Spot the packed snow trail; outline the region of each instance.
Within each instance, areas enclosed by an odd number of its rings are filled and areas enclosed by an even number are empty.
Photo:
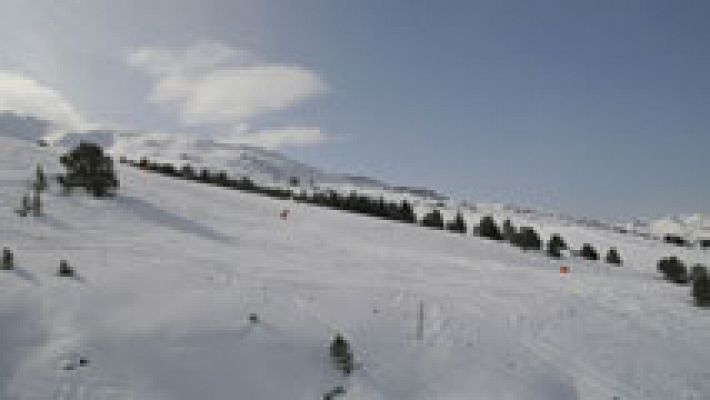
[[[689,289],[659,280],[654,265],[660,257],[676,253],[690,262],[710,262],[707,252],[673,248],[663,244],[548,220],[530,221],[545,233],[558,232],[576,247],[587,240],[602,250],[613,244],[621,250],[624,267],[566,259],[572,273],[560,275],[560,262],[494,242],[238,192],[119,167],[121,187],[115,199],[94,200],[82,194],[62,195],[55,184],[45,196],[45,216],[20,218],[13,212],[39,161],[49,174],[58,172],[57,155],[26,142],[0,138],[0,241],[15,252],[17,270],[0,272],[0,398],[14,399],[317,399],[344,380],[329,362],[328,345],[337,332],[349,340],[360,368],[345,382],[346,394],[337,399],[626,399],[710,399],[710,313],[690,305]],[[82,277],[81,281],[56,277],[59,259],[67,259]],[[419,302],[424,304],[424,339],[415,338]],[[65,369],[77,356],[89,359],[88,365]],[[249,323],[249,314],[258,313],[259,324]],[[291,210],[287,220],[278,215],[283,208]]]

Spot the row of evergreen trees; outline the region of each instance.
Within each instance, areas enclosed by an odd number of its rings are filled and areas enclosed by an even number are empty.
[[[694,265],[689,271],[684,262],[675,256],[671,256],[660,259],[657,265],[658,270],[663,274],[664,278],[670,282],[675,283],[680,285],[691,284],[691,294],[694,299],[695,304],[700,307],[710,307],[710,275],[706,267],[701,264]]]
[[[335,191],[317,192],[310,194],[304,191],[296,194],[290,189],[271,187],[257,184],[247,177],[243,177],[236,179],[230,178],[225,171],[215,172],[202,168],[198,173],[188,164],[179,169],[168,163],[156,163],[144,158],[137,162],[122,160],[124,162],[141,169],[165,175],[228,188],[255,193],[281,199],[291,198],[296,201],[326,207],[373,216],[386,219],[410,223],[415,223],[417,219],[412,205],[408,201],[397,202],[387,201],[382,198],[374,198],[353,192],[347,195],[343,195]]]
[[[417,217],[411,204],[406,200],[399,202],[386,201],[382,197],[374,198],[354,192],[344,195],[334,191],[308,193],[304,191],[296,194],[291,190],[258,185],[247,177],[236,179],[230,178],[225,171],[215,172],[206,169],[196,170],[188,164],[179,169],[169,163],[157,163],[143,157],[139,162],[122,159],[120,161],[141,169],[173,177],[211,184],[232,189],[247,191],[282,199],[293,198],[295,201],[407,223],[417,223]],[[542,250],[543,242],[535,229],[527,226],[516,228],[506,219],[500,229],[492,216],[483,216],[478,226],[473,227],[473,233],[478,236],[500,241],[506,241],[524,250]],[[440,210],[434,209],[422,217],[420,224],[425,227],[465,234],[469,231],[461,212],[457,212],[452,220],[446,222]],[[568,249],[567,245],[560,235],[554,233],[547,245],[546,253],[552,258],[562,258],[562,250]],[[599,255],[594,247],[585,243],[580,250],[572,253],[590,260],[599,260]],[[605,259],[610,264],[621,265],[622,261],[616,248],[610,248]]]
[[[279,188],[258,185],[247,177],[243,177],[236,179],[230,178],[225,171],[214,172],[207,169],[202,169],[198,171],[188,164],[179,169],[173,165],[168,163],[158,163],[150,161],[146,157],[137,162],[121,159],[122,162],[147,171],[169,176],[232,189],[257,193],[271,197],[283,199],[291,198],[293,194],[291,190]]]
[[[333,191],[329,191],[325,193],[317,192],[309,195],[305,192],[292,196],[295,201],[358,213],[395,221],[410,223],[414,223],[417,221],[415,212],[411,204],[405,200],[398,202],[386,201],[381,197],[374,199],[368,196],[352,192],[346,196]]]
[[[500,229],[491,215],[482,217],[478,226],[474,228],[474,233],[478,236],[499,241],[506,241],[519,248],[526,251],[542,251],[544,244],[538,233],[533,227],[525,226],[517,228],[507,218],[503,223]],[[549,257],[558,259],[562,257],[562,250],[571,250],[565,241],[560,235],[555,233],[551,235],[546,247],[545,252]],[[571,251],[572,254],[588,260],[596,261],[600,259],[598,252],[591,244],[585,243],[579,251]],[[617,249],[612,247],[609,250],[605,258],[606,263],[616,265],[622,265],[622,261]]]

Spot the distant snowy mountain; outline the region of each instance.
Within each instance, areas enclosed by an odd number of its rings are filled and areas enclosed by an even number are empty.
[[[396,196],[413,197],[424,200],[444,200],[448,198],[430,189],[399,186],[393,187],[379,180],[368,177],[328,172],[292,159],[278,152],[251,145],[226,142],[218,139],[199,137],[188,134],[173,134],[145,132],[130,132],[111,129],[98,129],[81,132],[66,132],[59,134],[55,132],[51,123],[34,117],[17,115],[11,112],[1,112],[0,117],[0,134],[15,138],[34,141],[38,139],[52,137],[53,144],[59,147],[70,148],[82,141],[90,141],[100,145],[116,156],[125,156],[132,159],[146,157],[155,161],[171,163],[178,166],[188,164],[197,169],[206,168],[213,170],[223,170],[234,176],[248,176],[255,181],[280,185],[286,185],[292,177],[298,178],[302,187],[329,188],[342,191],[354,190],[379,192],[386,196]]]
[[[30,116],[18,115],[12,112],[6,111],[0,111],[0,132],[2,136],[33,141],[43,138],[52,133],[52,123]]]

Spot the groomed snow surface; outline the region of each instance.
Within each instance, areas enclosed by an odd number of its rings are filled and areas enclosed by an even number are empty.
[[[710,399],[710,311],[692,307],[689,288],[664,282],[655,271],[658,258],[675,254],[688,263],[710,261],[709,253],[553,221],[533,221],[545,238],[557,231],[574,247],[590,241],[603,254],[610,245],[618,247],[625,263],[623,268],[578,260],[553,261],[537,253],[524,253],[505,244],[253,195],[118,167],[122,186],[117,197],[98,201],[80,193],[65,197],[54,184],[44,198],[45,216],[21,218],[14,213],[39,161],[48,173],[59,172],[56,153],[15,139],[0,139],[0,243],[15,251],[16,271],[0,271],[0,399],[246,399],[316,399],[340,384],[348,391],[338,399]],[[333,369],[328,353],[329,342],[338,331],[348,339],[360,368],[347,379]],[[56,277],[59,259],[66,259],[79,273],[78,279]],[[415,338],[419,303],[424,305],[424,338]],[[249,324],[249,313],[258,313],[261,323]],[[278,217],[283,208],[292,210],[287,221]],[[571,274],[559,274],[561,264],[570,265]]]

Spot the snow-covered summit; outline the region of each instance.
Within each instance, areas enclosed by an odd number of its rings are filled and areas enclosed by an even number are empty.
[[[425,199],[444,199],[445,197],[432,190],[421,188],[393,187],[377,179],[341,173],[328,172],[292,159],[279,152],[247,144],[234,143],[216,138],[200,137],[189,134],[126,131],[109,128],[100,128],[77,132],[58,132],[51,122],[30,116],[19,115],[9,111],[0,113],[0,136],[33,141],[40,139],[48,139],[56,146],[69,149],[82,141],[95,142],[116,156],[126,156],[133,159],[145,157],[155,161],[170,163],[178,166],[189,164],[196,168],[208,168],[212,170],[223,170],[234,176],[248,176],[257,181],[280,185],[288,183],[291,178],[297,178],[305,186],[310,187],[314,186],[344,190],[372,190],[393,194],[402,194]]]

